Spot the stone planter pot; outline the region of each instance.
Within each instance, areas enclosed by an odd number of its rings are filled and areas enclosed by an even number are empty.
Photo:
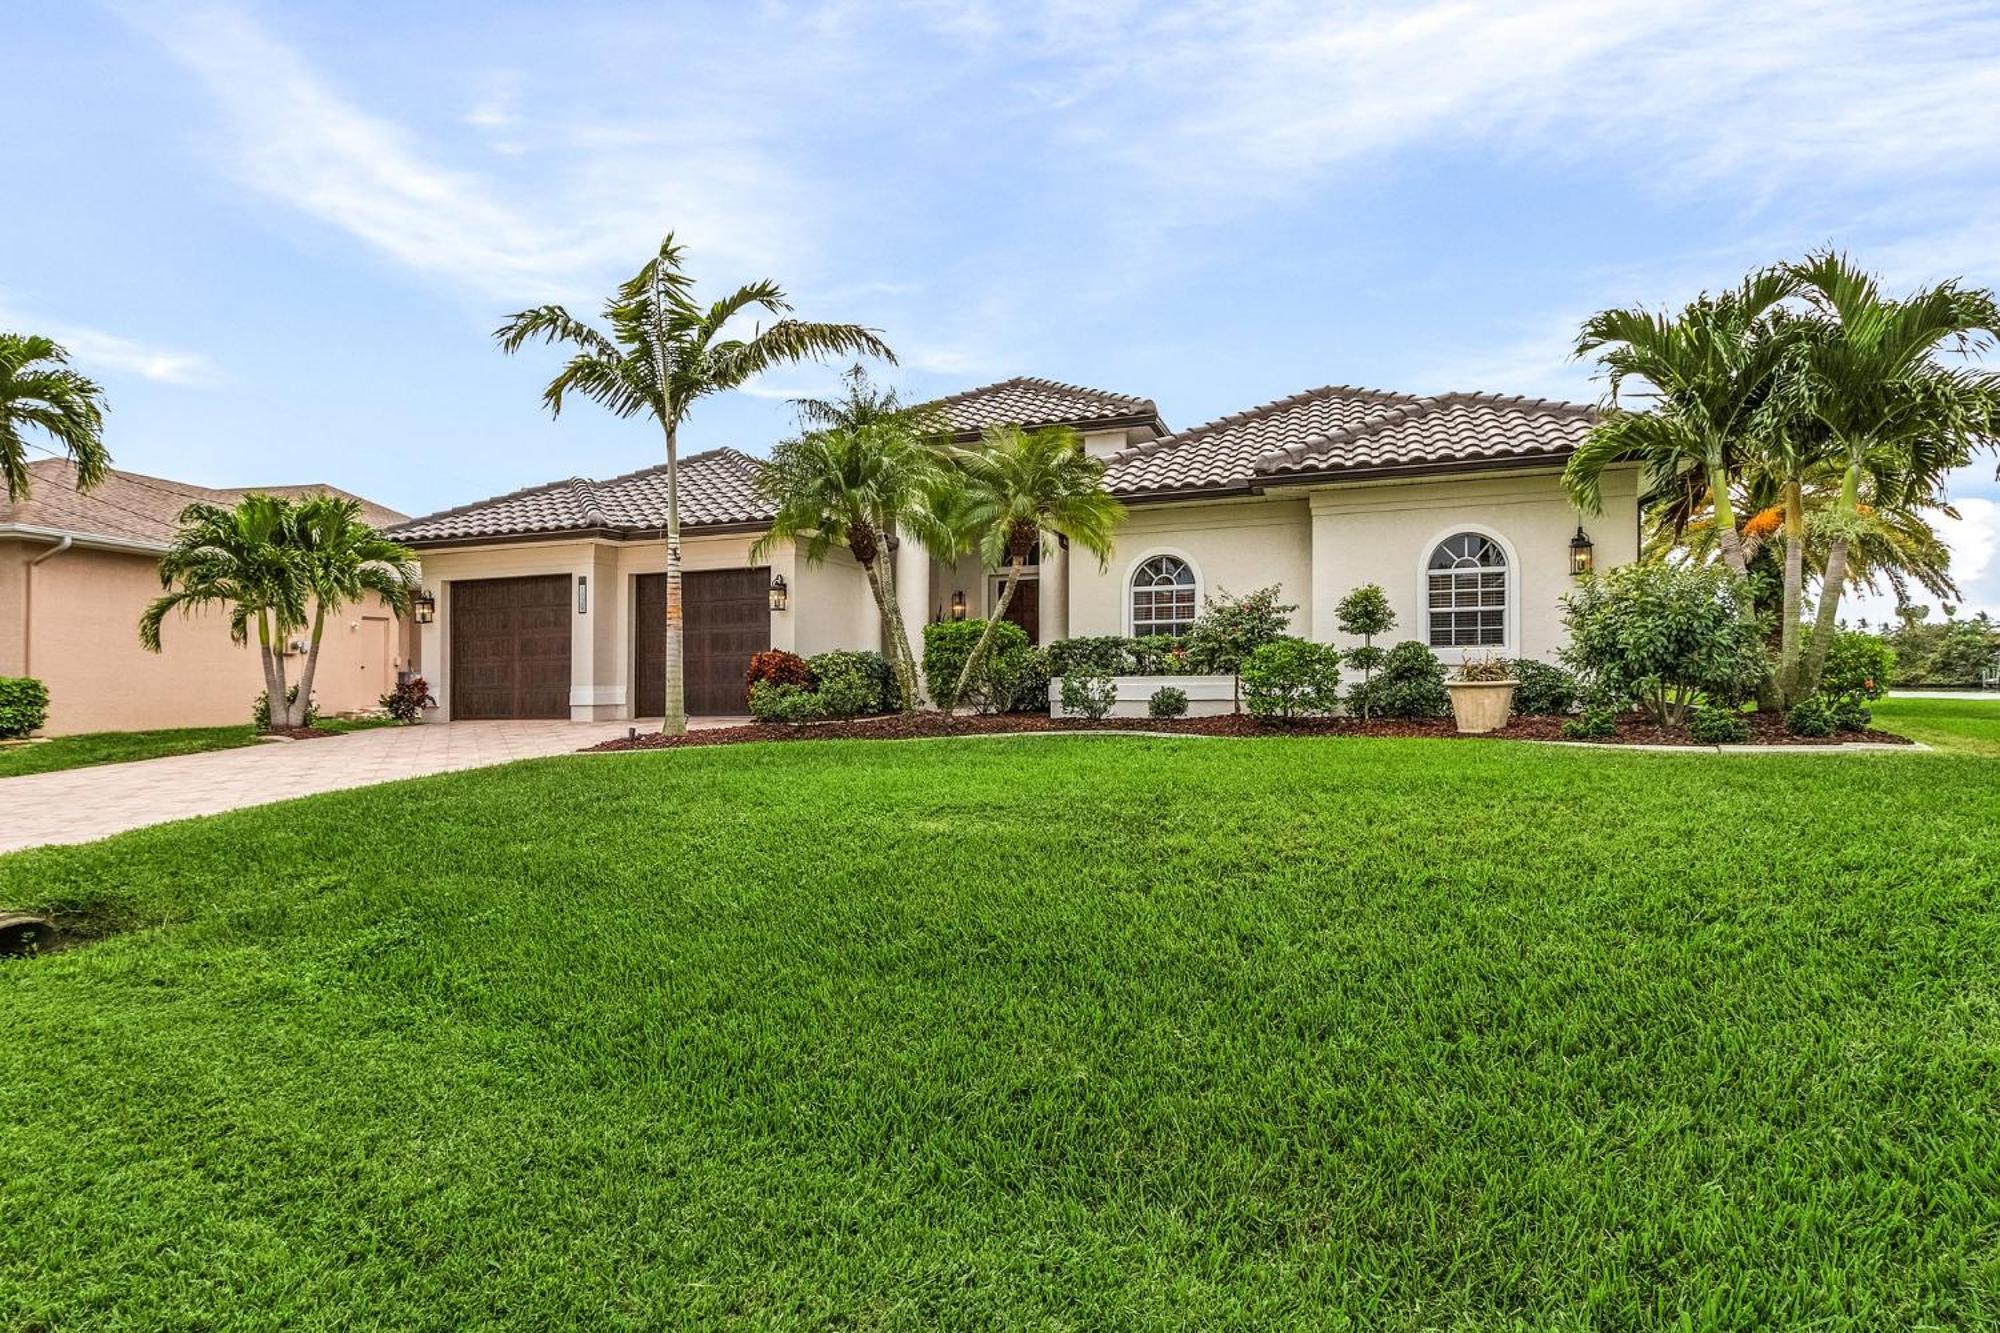
[[[1503,728],[1509,718],[1513,694],[1519,682],[1514,680],[1498,681],[1446,681],[1457,729],[1461,733],[1487,733]]]

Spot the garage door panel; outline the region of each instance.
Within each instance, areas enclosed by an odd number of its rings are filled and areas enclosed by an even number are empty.
[[[761,568],[698,571],[683,574],[684,685],[687,708],[691,715],[737,715],[745,710],[745,676],[751,656],[770,647],[769,569]],[[637,712],[648,717],[664,712],[664,654],[665,574],[639,576],[636,600],[635,664]]]
[[[570,576],[562,575],[455,582],[451,590],[452,713],[455,718],[568,718],[572,621],[568,609]]]

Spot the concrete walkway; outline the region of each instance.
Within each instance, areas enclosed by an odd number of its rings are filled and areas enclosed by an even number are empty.
[[[26,775],[0,779],[0,853],[41,845],[91,841],[134,828],[336,790],[571,752],[626,733],[628,727],[658,727],[658,720],[582,723],[555,721],[461,722],[360,731],[332,737]],[[691,722],[697,728],[733,725],[745,718],[702,718]]]

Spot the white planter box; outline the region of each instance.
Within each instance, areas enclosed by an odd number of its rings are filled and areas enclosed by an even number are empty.
[[[1225,715],[1234,711],[1234,677],[1227,675],[1191,675],[1134,675],[1113,677],[1117,692],[1117,701],[1110,713],[1112,717],[1143,718],[1149,716],[1148,708],[1152,695],[1163,686],[1181,689],[1188,697],[1187,717]],[[1050,685],[1050,717],[1075,716],[1065,712],[1061,702],[1062,678],[1054,678]]]

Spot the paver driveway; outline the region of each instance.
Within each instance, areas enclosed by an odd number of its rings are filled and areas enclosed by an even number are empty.
[[[383,728],[294,743],[266,743],[242,748],[12,777],[0,780],[0,852],[46,844],[86,842],[138,827],[329,791],[569,752],[658,722],[505,721],[444,723],[405,728]],[[705,717],[690,724],[697,728],[729,725],[742,719]]]

